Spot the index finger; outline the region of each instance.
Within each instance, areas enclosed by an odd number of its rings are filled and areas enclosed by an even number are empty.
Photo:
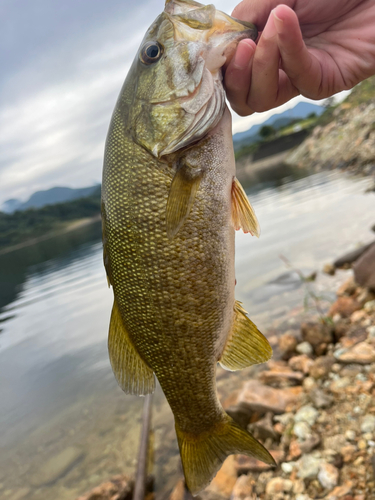
[[[242,0],[235,8],[232,13],[232,16],[240,20],[249,21],[255,24],[260,31],[264,28],[270,13],[276,6],[283,4],[288,6],[293,9],[298,1],[296,0]]]

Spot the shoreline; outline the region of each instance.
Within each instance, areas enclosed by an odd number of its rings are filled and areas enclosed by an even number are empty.
[[[45,241],[56,236],[65,234],[90,225],[100,221],[102,216],[99,214],[94,217],[79,219],[73,221],[67,224],[66,226],[56,230],[54,230],[43,235],[26,241],[21,243],[0,249],[0,256],[10,253],[17,250],[31,246],[40,242]]]

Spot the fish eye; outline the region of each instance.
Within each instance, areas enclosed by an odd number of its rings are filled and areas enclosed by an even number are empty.
[[[152,42],[147,42],[143,47],[140,54],[140,58],[142,62],[146,64],[150,64],[154,63],[158,61],[162,55],[163,51],[163,47],[157,42],[151,41]]]

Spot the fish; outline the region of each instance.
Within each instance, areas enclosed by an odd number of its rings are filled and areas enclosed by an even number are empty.
[[[259,225],[253,209],[242,187],[236,178],[230,112],[226,105],[222,74],[223,65],[232,56],[240,39],[257,37],[256,27],[250,23],[239,21],[209,5],[203,5],[192,0],[167,0],[164,10],[150,26],[136,54],[117,101],[110,124],[105,147],[102,190],[103,253],[108,283],[113,287],[114,301],[109,327],[108,346],[111,365],[118,383],[126,394],[145,395],[154,392],[157,378],[174,415],[176,433],[187,487],[194,496],[209,484],[228,455],[238,453],[253,456],[268,464],[275,464],[272,456],[251,434],[237,424],[224,410],[218,399],[215,380],[217,364],[232,372],[268,360],[272,354],[271,345],[249,318],[241,303],[235,299],[235,274],[234,265],[235,229],[259,236]]]

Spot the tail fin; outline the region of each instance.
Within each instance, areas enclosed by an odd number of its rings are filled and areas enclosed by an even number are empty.
[[[225,415],[224,420],[212,429],[198,435],[195,435],[183,432],[176,426],[176,430],[185,478],[186,484],[192,494],[196,495],[208,485],[216,474],[226,457],[231,454],[241,453],[254,457],[268,464],[275,465],[275,461],[268,451],[248,432],[239,426],[229,415]]]

